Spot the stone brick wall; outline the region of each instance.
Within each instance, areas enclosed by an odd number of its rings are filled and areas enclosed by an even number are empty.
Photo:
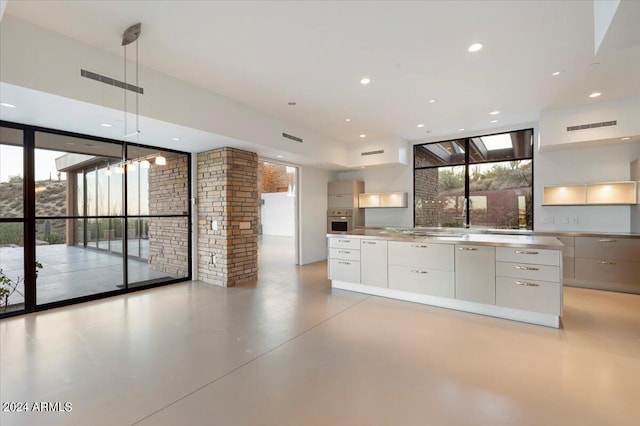
[[[438,168],[426,169],[416,170],[414,175],[415,201],[415,226],[438,226],[439,222],[438,187]]]
[[[258,157],[255,153],[232,148],[222,148],[198,154],[197,167],[198,231],[198,277],[203,281],[227,287],[233,286],[238,283],[257,279],[258,207]],[[212,221],[217,222],[217,230],[212,229]],[[245,230],[243,224],[248,225]]]
[[[149,264],[151,269],[178,277],[188,277],[189,232],[188,217],[154,217],[154,215],[169,214],[187,214],[189,202],[188,191],[188,157],[184,155],[167,156],[167,163],[164,167],[152,164],[148,171],[149,193],[149,212],[151,216],[149,220]]]

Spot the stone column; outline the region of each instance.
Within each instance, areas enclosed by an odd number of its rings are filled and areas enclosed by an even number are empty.
[[[226,147],[198,154],[197,168],[198,248],[198,277],[203,281],[230,288],[238,283],[257,279],[258,205],[257,177],[258,165],[257,153]]]

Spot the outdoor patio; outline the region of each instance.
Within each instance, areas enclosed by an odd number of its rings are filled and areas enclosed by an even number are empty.
[[[36,258],[44,266],[39,272],[37,283],[37,303],[42,304],[120,289],[123,285],[123,259],[120,253],[77,246],[68,246],[63,244],[36,246]],[[136,258],[130,258],[128,262],[128,274],[130,286],[137,286],[153,282],[178,278],[169,274],[152,270],[146,259]],[[7,276],[14,279],[18,276],[23,277],[23,247],[0,247],[0,267]],[[24,300],[24,289],[21,283],[17,291],[9,298],[9,305],[22,304]],[[141,247],[141,253],[148,253],[148,248]],[[144,240],[143,245],[149,243]]]

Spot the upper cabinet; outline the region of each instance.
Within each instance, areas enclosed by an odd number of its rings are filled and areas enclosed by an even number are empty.
[[[545,186],[543,194],[543,205],[633,205],[638,203],[638,185],[637,181],[624,181],[620,182],[614,182],[596,183],[581,185],[551,186]]]
[[[407,192],[391,192],[389,193],[364,193],[359,195],[359,207],[362,208],[396,207],[405,208],[407,207]]]

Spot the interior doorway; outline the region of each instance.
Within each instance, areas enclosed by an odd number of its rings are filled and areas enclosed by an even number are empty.
[[[270,267],[275,264],[290,265],[299,265],[298,242],[298,168],[292,165],[266,160],[260,160],[258,168],[258,191],[260,196],[259,227],[259,255],[260,263],[269,261]]]

